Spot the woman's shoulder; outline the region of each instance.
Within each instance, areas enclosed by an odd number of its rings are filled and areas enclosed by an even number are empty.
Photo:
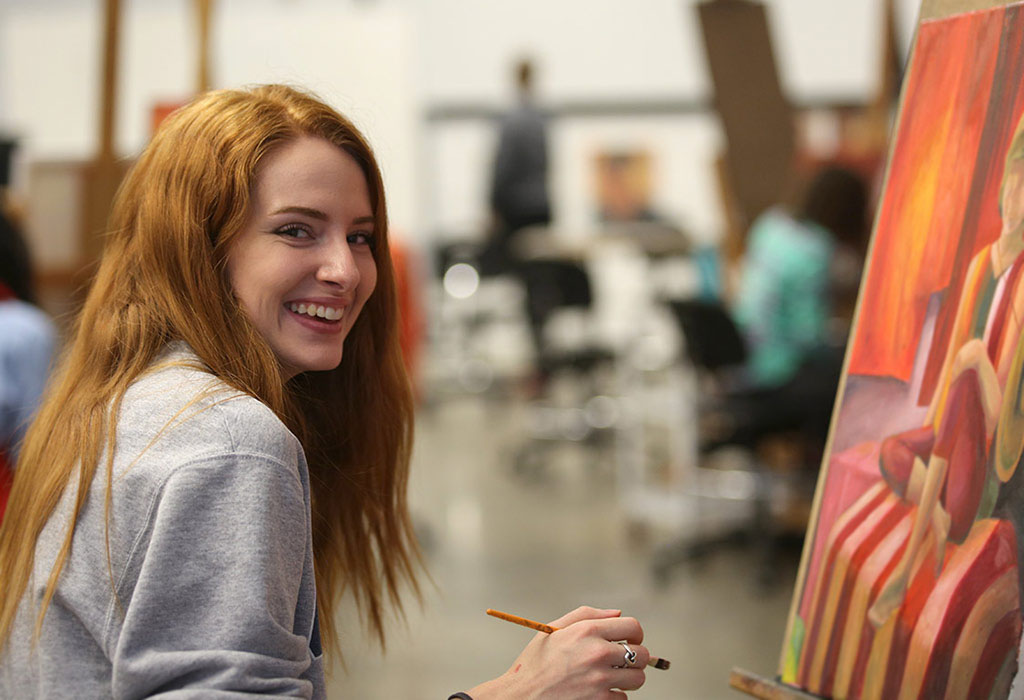
[[[195,355],[187,350],[164,353],[126,392],[120,408],[117,431],[117,452],[123,455],[139,454],[138,464],[149,462],[166,464],[170,461],[179,464],[222,456],[246,455],[266,458],[292,467],[301,459],[301,448],[297,439],[274,412],[258,399],[230,385],[210,372]]]

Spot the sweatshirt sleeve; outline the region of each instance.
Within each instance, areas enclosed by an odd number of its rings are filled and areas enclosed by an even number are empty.
[[[194,462],[177,469],[164,485],[151,509],[148,532],[139,537],[128,564],[139,569],[134,589],[118,593],[123,596],[113,616],[123,615],[120,634],[112,653],[114,698],[219,698],[265,696],[311,697],[311,682],[300,677],[312,662],[307,631],[296,629],[296,608],[308,539],[307,506],[296,471],[264,455],[228,455]]]

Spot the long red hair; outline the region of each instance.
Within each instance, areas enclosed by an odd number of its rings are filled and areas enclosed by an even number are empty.
[[[351,591],[370,629],[384,644],[385,605],[401,608],[400,590],[407,585],[418,594],[415,576],[420,560],[406,506],[406,489],[413,430],[413,402],[400,351],[394,274],[389,255],[386,205],[379,167],[365,138],[348,120],[313,96],[287,86],[263,86],[248,90],[221,90],[202,95],[167,118],[127,176],[115,199],[103,256],[56,377],[21,450],[6,515],[0,533],[0,645],[6,642],[33,566],[35,542],[69,484],[77,495],[67,535],[50,577],[37,622],[40,626],[69,554],[72,535],[93,478],[107,479],[106,513],[110,513],[110,487],[116,416],[125,391],[170,341],[184,340],[216,377],[266,403],[301,439],[309,463],[312,498],[312,522],[318,603],[325,646],[337,648],[334,614],[341,594]],[[273,352],[254,328],[235,299],[224,272],[226,250],[245,221],[257,167],[267,153],[303,134],[325,139],[355,158],[366,176],[377,229],[377,285],[346,340],[344,360],[336,370],[300,375],[285,384]]]

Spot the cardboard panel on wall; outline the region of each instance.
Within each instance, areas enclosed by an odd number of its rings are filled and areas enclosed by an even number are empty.
[[[761,3],[748,0],[708,0],[697,5],[714,92],[715,103],[726,137],[725,165],[735,204],[741,214],[742,224],[747,227],[762,210],[781,201],[789,179],[795,140],[792,108],[782,92],[773,52],[766,10]]]

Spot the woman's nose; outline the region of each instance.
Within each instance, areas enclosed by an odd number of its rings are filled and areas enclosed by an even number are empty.
[[[317,280],[338,286],[345,291],[350,291],[358,285],[360,278],[359,270],[347,239],[343,238],[339,241],[332,241],[325,244],[317,273]]]

